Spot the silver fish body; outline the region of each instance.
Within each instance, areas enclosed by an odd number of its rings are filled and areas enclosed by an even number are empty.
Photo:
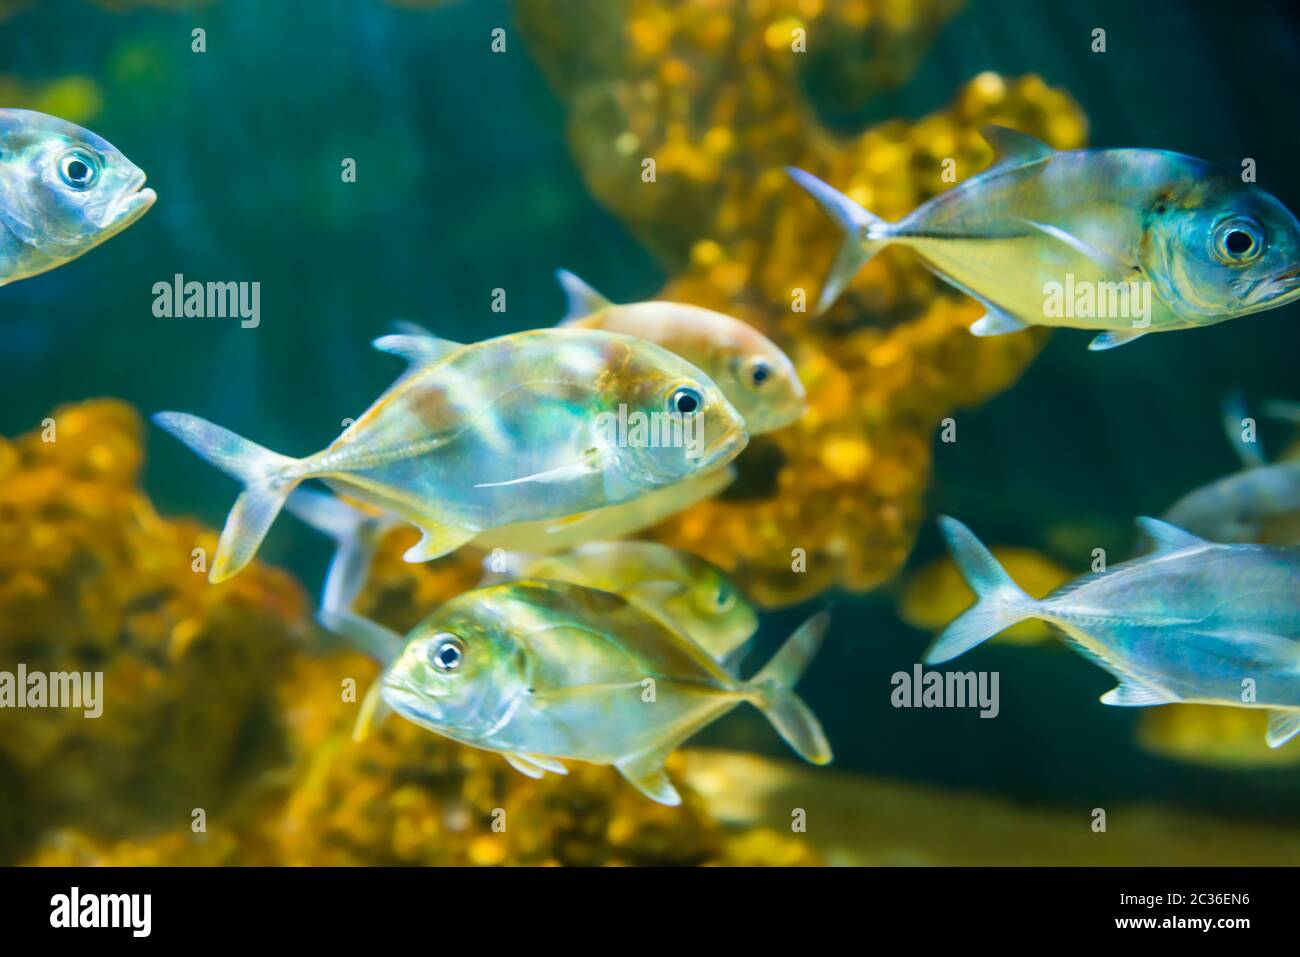
[[[1156,546],[1154,552],[1066,586],[1037,601],[1017,587],[967,527],[945,517],[940,524],[960,568],[977,595],[976,605],[955,619],[926,654],[926,662],[945,662],[1023,619],[1038,618],[1057,626],[1085,656],[1118,677],[1119,685],[1101,698],[1104,704],[1136,706],[1183,702],[1272,709],[1268,743],[1276,748],[1300,730],[1300,550],[1275,546],[1215,544],[1153,519],[1138,520]]]
[[[119,233],[143,216],[157,198],[153,190],[144,188],[145,173],[102,137],[64,120],[28,110],[0,109],[0,285],[37,275],[67,263]]]
[[[564,759],[613,765],[644,794],[664,804],[681,803],[662,766],[667,755],[686,739],[742,702],[757,705],[797,752],[814,763],[827,763],[832,755],[818,721],[791,689],[819,647],[828,617],[822,612],[797,630],[763,670],[746,682],[735,677],[686,636],[614,594],[567,583],[525,580],[475,589],[445,603],[410,634],[399,656],[385,669],[381,694],[387,706],[412,722],[463,743],[500,753],[524,774],[565,773]]]
[[[1300,544],[1300,462],[1287,461],[1269,465],[1263,465],[1226,476],[1190,492],[1175,502],[1163,516],[1164,520],[1212,541],[1230,543],[1251,543],[1265,541],[1277,544]]]
[[[715,384],[697,368],[657,345],[625,336],[593,330],[553,329],[514,334],[466,346],[420,340],[419,348],[435,353],[402,377],[331,445],[317,454],[295,459],[273,453],[195,416],[161,412],[154,420],[246,485],[226,524],[209,577],[215,582],[228,578],[249,562],[289,494],[302,481],[317,477],[342,494],[395,515],[423,530],[423,540],[406,554],[409,561],[426,561],[462,546],[486,528],[575,514],[624,502],[728,463],[749,440],[741,419]],[[683,432],[688,424],[696,443],[632,440],[614,433],[633,415],[657,416]]]
[[[1089,348],[1112,348],[1145,334],[1211,324],[1279,306],[1300,296],[1300,223],[1274,196],[1194,157],[1159,150],[1097,149],[1058,152],[1016,131],[993,127],[984,132],[998,156],[993,166],[932,199],[899,222],[887,223],[804,171],[789,171],[845,229],[847,239],[823,289],[822,308],[829,306],[867,260],[887,244],[902,244],[916,251],[936,274],[984,305],[988,313],[971,328],[976,335],[999,335],[1034,325],[1104,330]],[[1086,291],[1092,306],[1075,310],[1076,291]]]

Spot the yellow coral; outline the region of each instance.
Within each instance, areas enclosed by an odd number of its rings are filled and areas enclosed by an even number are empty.
[[[835,585],[866,591],[895,572],[911,549],[930,472],[934,429],[955,408],[976,405],[1011,384],[1045,341],[1041,330],[981,341],[966,331],[982,309],[945,288],[914,258],[890,249],[871,261],[835,308],[817,320],[806,311],[841,241],[837,230],[781,170],[792,164],[822,177],[886,218],[898,218],[949,186],[941,174],[948,159],[962,178],[985,167],[992,154],[976,131],[988,122],[1015,126],[1064,149],[1083,145],[1087,128],[1077,104],[1033,75],[1011,81],[988,73],[973,78],[946,109],[913,123],[892,120],[851,139],[839,139],[821,126],[800,82],[820,65],[846,72],[851,101],[905,77],[934,32],[956,7],[950,2],[747,0],[622,0],[605,4],[579,37],[558,14],[558,0],[518,0],[519,20],[544,71],[567,106],[570,143],[591,191],[677,274],[659,298],[692,302],[739,316],[787,346],[809,391],[810,411],[802,423],[754,442],[738,462],[741,474],[733,490],[660,526],[655,536],[730,568],[757,602],[769,606],[802,600]],[[807,570],[794,572],[802,548]]]

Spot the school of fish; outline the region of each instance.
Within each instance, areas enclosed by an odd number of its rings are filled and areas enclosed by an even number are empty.
[[[740,669],[760,627],[757,611],[722,569],[693,554],[630,537],[727,488],[750,437],[797,425],[808,407],[796,364],[779,345],[733,316],[681,302],[612,302],[568,270],[557,271],[569,308],[559,324],[461,344],[405,322],[373,344],[408,365],[360,417],[320,450],[299,456],[276,453],[191,413],[160,412],[153,421],[243,485],[223,528],[208,577],[222,583],[251,562],[282,508],[335,541],[335,552],[321,592],[319,622],[380,662],[383,670],[357,711],[357,737],[394,714],[449,739],[496,753],[524,775],[566,774],[568,761],[611,765],[648,798],[671,806],[682,800],[663,766],[672,750],[740,704],[755,705],[796,753],[815,765],[831,761],[832,750],[818,719],[794,690],[828,631],[829,613],[816,612],[749,678]],[[1188,155],[1145,149],[1054,150],[1020,132],[990,126],[995,163],[890,224],[805,170],[788,171],[845,232],[845,241],[821,290],[819,312],[830,307],[871,257],[888,245],[908,246],[940,278],[985,307],[970,331],[983,337],[1050,325],[1094,330],[1091,350],[1110,349],[1151,333],[1194,328],[1276,308],[1300,297],[1300,224],[1276,197]],[[941,516],[940,529],[977,600],[939,634],[924,660],[944,663],[1023,621],[1043,621],[1119,682],[1102,702],[1137,707],[1177,702],[1268,709],[1268,744],[1279,747],[1300,729],[1300,475],[1293,459],[1267,465],[1257,447],[1242,446],[1245,469],[1183,496],[1161,520],[1138,518],[1152,550],[1035,598],[1022,590],[964,524]],[[67,263],[127,228],[154,204],[144,173],[101,137],[52,116],[0,109],[0,286]],[[404,524],[422,533],[405,560],[425,562],[469,545],[485,554],[482,583],[439,606],[405,636],[356,612],[379,541]],[[1234,433],[1243,416],[1231,405],[1223,417]]]

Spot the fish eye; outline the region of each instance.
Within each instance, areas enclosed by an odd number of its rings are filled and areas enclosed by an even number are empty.
[[[772,369],[769,363],[763,358],[756,357],[749,362],[748,367],[748,377],[751,384],[755,387],[760,387],[772,378]]]
[[[670,412],[686,416],[695,415],[703,406],[703,398],[699,391],[691,387],[682,386],[675,389],[670,395],[668,401],[668,408]]]
[[[1230,265],[1245,265],[1259,258],[1263,250],[1264,243],[1261,229],[1254,221],[1243,218],[1235,218],[1224,222],[1217,227],[1214,234],[1215,254],[1223,262]]]
[[[74,149],[63,154],[58,165],[60,177],[71,188],[77,190],[84,190],[92,186],[98,177],[99,169],[97,161],[86,150]]]
[[[439,671],[450,672],[457,670],[463,662],[465,651],[463,642],[455,635],[448,633],[441,633],[435,636],[427,656],[430,664]]]

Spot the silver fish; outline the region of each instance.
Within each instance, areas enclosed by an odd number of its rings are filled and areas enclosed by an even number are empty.
[[[1115,676],[1120,684],[1100,698],[1105,705],[1144,706],[1181,702],[1270,709],[1267,743],[1276,748],[1300,731],[1300,550],[1288,547],[1214,544],[1156,519],[1140,518],[1137,522],[1155,546],[1151,553],[1066,585],[1038,601],[1019,588],[966,526],[943,516],[938,521],[959,568],[977,596],[976,604],[953,621],[925,654],[926,663],[947,662],[1020,621],[1035,617],[1059,628],[1083,655]]]
[[[812,175],[792,168],[789,174],[821,204],[847,236],[823,289],[820,306],[827,307],[873,255],[889,244],[904,245],[918,253],[927,267],[988,310],[970,329],[981,336],[1011,333],[1035,324],[1101,330],[1088,348],[1109,349],[1147,334],[1207,325],[1281,306],[1300,297],[1300,223],[1275,197],[1236,176],[1187,155],[1148,149],[1088,149],[1059,152],[1026,134],[994,126],[982,132],[996,153],[994,165],[928,201],[898,223],[884,221]]]
[[[145,214],[157,198],[153,190],[144,188],[146,174],[102,137],[64,120],[29,110],[0,109],[0,285],[31,277],[70,262],[130,226]]]

